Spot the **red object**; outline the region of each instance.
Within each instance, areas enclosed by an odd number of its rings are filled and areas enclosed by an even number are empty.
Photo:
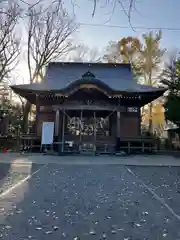
[[[4,147],[4,153],[7,153],[7,149],[8,148]]]

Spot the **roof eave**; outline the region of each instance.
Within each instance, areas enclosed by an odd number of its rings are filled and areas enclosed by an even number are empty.
[[[118,91],[105,87],[107,86],[101,85],[106,93],[106,91],[108,91],[108,95],[110,98],[115,96],[115,97],[119,98],[123,95],[132,95],[141,96],[141,106],[145,105],[153,101],[163,95],[164,93],[167,89],[163,88],[159,88],[155,89],[155,88],[149,91],[146,90],[142,91]],[[13,85],[15,86],[11,86],[12,90],[17,94],[24,98],[33,104],[35,104],[36,100],[36,95],[39,94],[45,94],[49,93],[49,94],[53,93],[57,94],[56,93],[62,94],[62,96],[68,96],[68,92],[70,96],[71,91],[70,91],[72,88],[67,87],[63,89],[53,90],[47,90],[41,89],[43,90],[35,89],[28,89],[23,87],[23,85]]]
[[[163,96],[163,95],[166,90],[159,89],[159,91],[148,92],[141,94],[141,106],[143,106],[150,103],[155,100],[162,96]]]
[[[23,87],[27,85],[16,85],[10,86],[13,91],[18,92],[28,92],[32,93],[32,92],[36,93],[51,92],[66,92],[75,87],[81,84],[96,84],[105,89],[110,91],[114,93],[129,93],[144,94],[159,92],[163,93],[169,89],[163,88],[155,88],[151,90],[148,90],[148,91],[144,89],[143,91],[131,90],[118,90],[110,88],[110,87],[102,82],[101,84],[100,81],[92,82],[83,82],[82,80],[80,83],[78,79],[78,83],[74,82],[66,87],[61,89],[43,89],[39,90],[37,87],[36,89],[30,88],[28,89]],[[30,83],[29,85],[31,85]]]

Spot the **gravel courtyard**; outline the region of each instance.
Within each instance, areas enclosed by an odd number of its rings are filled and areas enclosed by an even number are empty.
[[[149,239],[156,240],[166,239],[175,240],[180,239],[180,187],[179,183],[180,171],[180,167],[144,166],[125,166],[116,164],[110,165],[97,164],[93,165],[88,164],[84,165],[78,164],[71,165],[55,164],[41,165],[33,163],[30,170],[28,165],[14,166],[15,176],[20,180],[20,176],[24,177],[35,172],[36,172],[30,179],[4,196],[0,196],[0,238],[4,239],[19,240],[30,239],[34,240],[41,239],[72,239],[76,240],[83,239],[88,239],[133,240]],[[1,163],[0,166],[0,185],[7,174],[11,180],[9,170],[1,170],[9,167]],[[12,179],[13,184],[17,181]],[[8,188],[6,183],[5,191]],[[2,185],[0,190],[3,192]]]

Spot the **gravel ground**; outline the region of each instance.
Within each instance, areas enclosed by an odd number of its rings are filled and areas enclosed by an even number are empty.
[[[176,212],[176,213],[180,215],[180,167],[144,167],[140,166],[136,167],[134,166],[129,168],[150,188],[160,197],[164,199],[167,204],[173,208]]]
[[[72,165],[65,166],[49,164],[42,169],[27,182],[7,196],[0,200],[0,238],[5,239],[18,240],[23,239],[55,239],[72,239],[77,240],[82,239],[87,240],[91,239],[130,240],[140,240],[146,239],[158,240],[165,239],[176,240],[180,239],[180,221],[163,205],[157,200],[137,178],[127,171],[126,167],[117,165]],[[173,199],[177,197],[176,187],[173,187],[177,180],[179,168],[157,167],[130,167],[148,186],[154,189],[158,186],[157,195],[163,193],[166,201],[166,195],[171,194]],[[177,212],[180,206],[177,200],[177,204],[170,206]],[[168,187],[163,187],[165,181]],[[169,206],[173,202],[168,202]],[[34,169],[38,167],[34,165]],[[173,191],[168,191],[173,188]]]

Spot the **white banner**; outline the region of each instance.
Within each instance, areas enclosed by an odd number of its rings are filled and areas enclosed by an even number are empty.
[[[51,145],[53,143],[54,131],[54,122],[43,122],[42,127],[42,132],[41,145]]]

